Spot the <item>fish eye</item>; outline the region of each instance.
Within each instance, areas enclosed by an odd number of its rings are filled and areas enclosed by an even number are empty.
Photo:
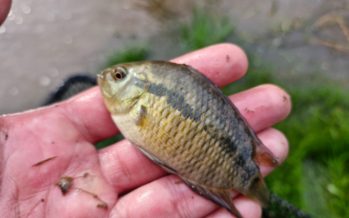
[[[113,70],[111,74],[112,78],[116,81],[120,80],[126,77],[127,74],[125,69],[121,68],[117,68]]]

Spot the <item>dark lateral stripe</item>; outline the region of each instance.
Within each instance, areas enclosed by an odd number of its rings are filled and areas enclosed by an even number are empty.
[[[138,79],[137,78],[136,85],[139,87],[143,88],[148,91],[148,92],[160,97],[164,96],[167,97],[167,103],[180,112],[183,117],[193,119],[191,120],[199,121],[200,119],[201,114],[199,111],[195,111],[185,100],[183,96],[179,94],[174,91],[168,89],[161,84],[157,84],[142,80]]]
[[[161,84],[157,84],[147,81],[141,80],[137,78],[135,84],[140,87],[155,95],[160,97],[165,96],[167,97],[167,103],[179,111],[184,117],[189,118],[198,122],[203,122],[200,120],[201,112],[199,111],[195,111],[189,104],[185,102],[185,100],[183,96],[175,92],[168,89]],[[213,137],[220,141],[220,144],[224,152],[231,153],[235,154],[237,152],[238,146],[232,139],[229,135],[221,135],[218,130],[212,125],[204,125],[204,130]],[[240,160],[239,164],[244,164],[244,160]]]

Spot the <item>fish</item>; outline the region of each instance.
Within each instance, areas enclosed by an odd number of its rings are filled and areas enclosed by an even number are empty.
[[[260,171],[259,164],[274,166],[279,163],[273,155],[261,141],[234,104],[228,99],[218,87],[199,71],[187,65],[163,61],[142,61],[115,65],[102,71],[97,78],[98,82],[106,107],[111,114],[112,119],[122,134],[146,156],[168,172],[177,175],[194,191],[225,208],[238,218],[243,217],[233,204],[233,193],[236,191],[257,201],[266,206],[269,200],[269,192]]]

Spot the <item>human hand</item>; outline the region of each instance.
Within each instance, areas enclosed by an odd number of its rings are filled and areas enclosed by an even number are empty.
[[[95,87],[68,100],[51,106],[16,114],[0,116],[0,152],[1,156],[0,169],[1,184],[0,189],[0,217],[223,217],[232,217],[229,212],[190,190],[177,176],[169,175],[142,155],[138,150],[125,140],[100,150],[96,150],[93,145],[99,141],[114,135],[118,132],[105,108],[98,88]],[[291,106],[289,96],[281,89],[272,85],[262,85],[234,95],[230,97],[253,128],[257,131],[260,138],[280,162],[287,158],[288,144],[282,133],[269,127],[287,117]],[[247,67],[246,55],[237,47],[229,44],[220,44],[196,51],[173,60],[175,62],[188,64],[199,70],[220,86],[233,82],[245,74]],[[243,217],[261,217],[261,208],[257,203],[243,196],[236,196],[233,202]],[[56,184],[64,178],[72,178],[71,187]],[[273,168],[261,166],[262,175],[267,175]]]

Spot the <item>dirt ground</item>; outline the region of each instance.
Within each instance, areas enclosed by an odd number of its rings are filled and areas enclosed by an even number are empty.
[[[161,1],[111,0],[96,1],[92,0],[15,0],[13,4],[10,14],[3,26],[0,27],[0,114],[21,111],[39,106],[48,94],[58,86],[69,75],[77,73],[87,73],[96,74],[109,54],[116,49],[120,49],[132,43],[145,42],[150,44],[154,51],[152,57],[158,59],[167,59],[181,51],[175,50],[176,42],[171,39],[169,15],[175,15],[176,23],[188,19],[195,4],[207,4],[208,9],[229,17],[234,25],[235,31],[245,42],[243,47],[258,57],[274,66],[279,74],[295,75],[300,78],[304,75],[318,75],[335,81],[345,87],[349,81],[349,0],[245,0],[193,1],[177,0],[175,5],[172,1],[167,1],[162,5],[156,5]]]

